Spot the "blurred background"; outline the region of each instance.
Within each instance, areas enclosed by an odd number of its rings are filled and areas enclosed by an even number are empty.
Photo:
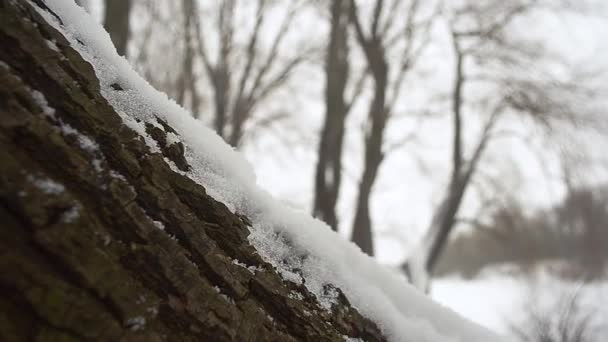
[[[603,341],[608,334],[608,81],[608,2],[600,0],[80,0],[76,1],[105,26],[118,50],[149,82],[188,109],[244,155],[254,167],[259,185],[289,205],[313,214],[382,263],[393,267],[433,298],[474,321],[522,341]]]

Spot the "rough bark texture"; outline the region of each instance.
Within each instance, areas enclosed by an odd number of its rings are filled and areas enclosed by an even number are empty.
[[[163,159],[163,155],[184,169],[190,168],[183,157],[183,146],[166,147],[164,131],[149,125],[149,131],[163,148],[163,153],[150,153],[137,134],[126,127],[113,109],[100,94],[98,81],[91,66],[77,54],[63,36],[45,22],[33,7],[45,7],[42,1],[35,2],[0,0],[0,102],[0,292],[0,341],[70,341],[74,340],[133,341],[187,340],[196,341],[291,341],[295,340],[338,341],[345,335],[371,341],[384,340],[376,326],[362,317],[340,296],[341,303],[328,311],[321,309],[313,296],[302,287],[282,280],[270,265],[261,260],[247,240],[247,219],[233,214],[221,203],[208,196],[204,188],[170,169]],[[94,138],[100,149],[86,148],[81,135]],[[40,92],[55,111],[51,116],[41,99]],[[67,124],[83,135],[65,129]],[[241,265],[258,267],[252,271]]]

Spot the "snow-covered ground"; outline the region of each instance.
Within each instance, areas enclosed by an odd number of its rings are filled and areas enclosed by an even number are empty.
[[[432,291],[432,298],[475,322],[504,335],[511,335],[510,325],[526,324],[526,313],[533,309],[544,315],[555,315],[560,313],[556,311],[560,300],[571,298],[575,294],[579,300],[581,313],[591,315],[591,326],[590,330],[597,341],[604,341],[600,337],[608,337],[608,281],[588,283],[559,279],[542,270],[535,271],[532,275],[518,275],[498,270],[483,272],[479,277],[470,280],[457,277],[439,278],[433,282]]]

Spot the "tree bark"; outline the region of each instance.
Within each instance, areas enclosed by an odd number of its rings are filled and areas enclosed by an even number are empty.
[[[105,13],[103,26],[110,35],[111,39],[114,44],[119,55],[123,56],[127,56],[127,45],[130,33],[130,12],[132,0],[106,0]]]
[[[248,220],[230,212],[225,205],[212,199],[203,187],[171,169],[163,158],[168,158],[184,171],[189,168],[180,143],[167,146],[165,131],[174,132],[167,124],[159,120],[166,130],[148,124],[147,129],[161,147],[162,153],[151,153],[135,132],[125,126],[119,116],[102,96],[94,70],[71,46],[65,38],[42,18],[34,7],[47,8],[41,0],[32,2],[0,0],[0,45],[8,47],[0,50],[0,234],[0,341],[75,341],[88,340],[111,341],[300,341],[344,341],[344,335],[370,341],[385,341],[376,326],[353,309],[342,294],[339,304],[328,311],[321,308],[315,298],[302,286],[283,281],[270,265],[263,261],[248,242]]]

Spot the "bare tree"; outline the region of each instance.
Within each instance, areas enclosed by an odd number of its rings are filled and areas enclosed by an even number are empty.
[[[189,28],[193,34],[193,20],[197,13],[196,9],[197,1],[192,2],[192,11],[186,12],[187,4],[185,0],[165,2],[153,1],[135,1],[132,6],[131,11],[138,14],[138,20],[133,22],[130,43],[132,55],[128,56],[131,63],[153,86],[161,90],[186,108],[192,98],[189,80],[190,75],[196,82],[200,77],[200,64],[195,63],[201,58],[197,56],[196,40],[188,42],[185,37]],[[191,66],[187,61],[186,54],[194,49],[193,62]],[[194,114],[198,113],[197,108],[191,107]],[[195,95],[201,97],[200,90]],[[183,88],[185,93],[181,94]]]
[[[356,2],[351,0],[350,16],[357,42],[362,50],[373,82],[373,93],[371,102],[369,106],[365,132],[364,168],[359,185],[352,239],[366,254],[373,255],[373,245],[369,204],[372,191],[380,166],[384,158],[383,146],[385,129],[395,106],[403,82],[406,74],[411,69],[427,43],[433,15],[429,18],[420,19],[420,12],[421,2],[417,0],[407,2],[398,0],[389,1],[377,0],[373,9],[367,33],[363,25]],[[398,61],[395,65],[389,65],[387,56],[390,52],[399,54]],[[403,26],[399,27],[397,18],[400,13],[406,13]],[[402,49],[395,53],[398,48]]]
[[[239,51],[235,43],[235,10],[237,2],[233,0],[222,0],[217,10],[217,30],[219,45],[213,59],[212,52],[205,39],[209,35],[203,35],[201,31],[199,21],[195,21],[199,51],[213,92],[214,114],[214,129],[233,146],[238,146],[243,136],[245,123],[249,120],[256,107],[288,82],[295,69],[308,58],[309,51],[301,51],[291,56],[282,56],[282,50],[286,44],[286,38],[292,27],[297,12],[303,6],[301,1],[291,1],[272,39],[267,53],[262,54],[263,50],[260,45],[262,28],[268,20],[267,16],[273,2],[265,0],[258,0],[254,23],[247,35],[248,37],[243,50]]]
[[[456,223],[458,212],[490,140],[497,135],[495,128],[499,120],[507,113],[528,116],[545,127],[552,128],[554,123],[560,121],[575,122],[581,117],[573,107],[577,101],[573,94],[580,92],[575,83],[560,82],[545,74],[535,76],[528,66],[545,62],[538,46],[529,47],[525,42],[508,39],[508,26],[514,18],[527,13],[537,5],[535,0],[524,0],[507,3],[498,1],[480,4],[475,2],[453,11],[449,23],[454,61],[454,77],[451,101],[451,110],[453,134],[450,181],[443,198],[434,214],[426,234],[419,245],[402,266],[414,285],[428,291],[430,278],[440,255]],[[485,122],[476,143],[472,147],[468,157],[465,151],[463,139],[465,129],[463,123],[465,104],[465,87],[474,81],[492,85],[493,93],[479,102],[486,104],[481,108],[485,113]],[[463,21],[470,27],[457,27]],[[490,72],[479,72],[486,67]]]
[[[110,35],[111,39],[114,44],[119,55],[126,56],[127,52],[127,44],[129,40],[130,30],[130,13],[132,0],[106,0],[104,21],[103,25]]]

